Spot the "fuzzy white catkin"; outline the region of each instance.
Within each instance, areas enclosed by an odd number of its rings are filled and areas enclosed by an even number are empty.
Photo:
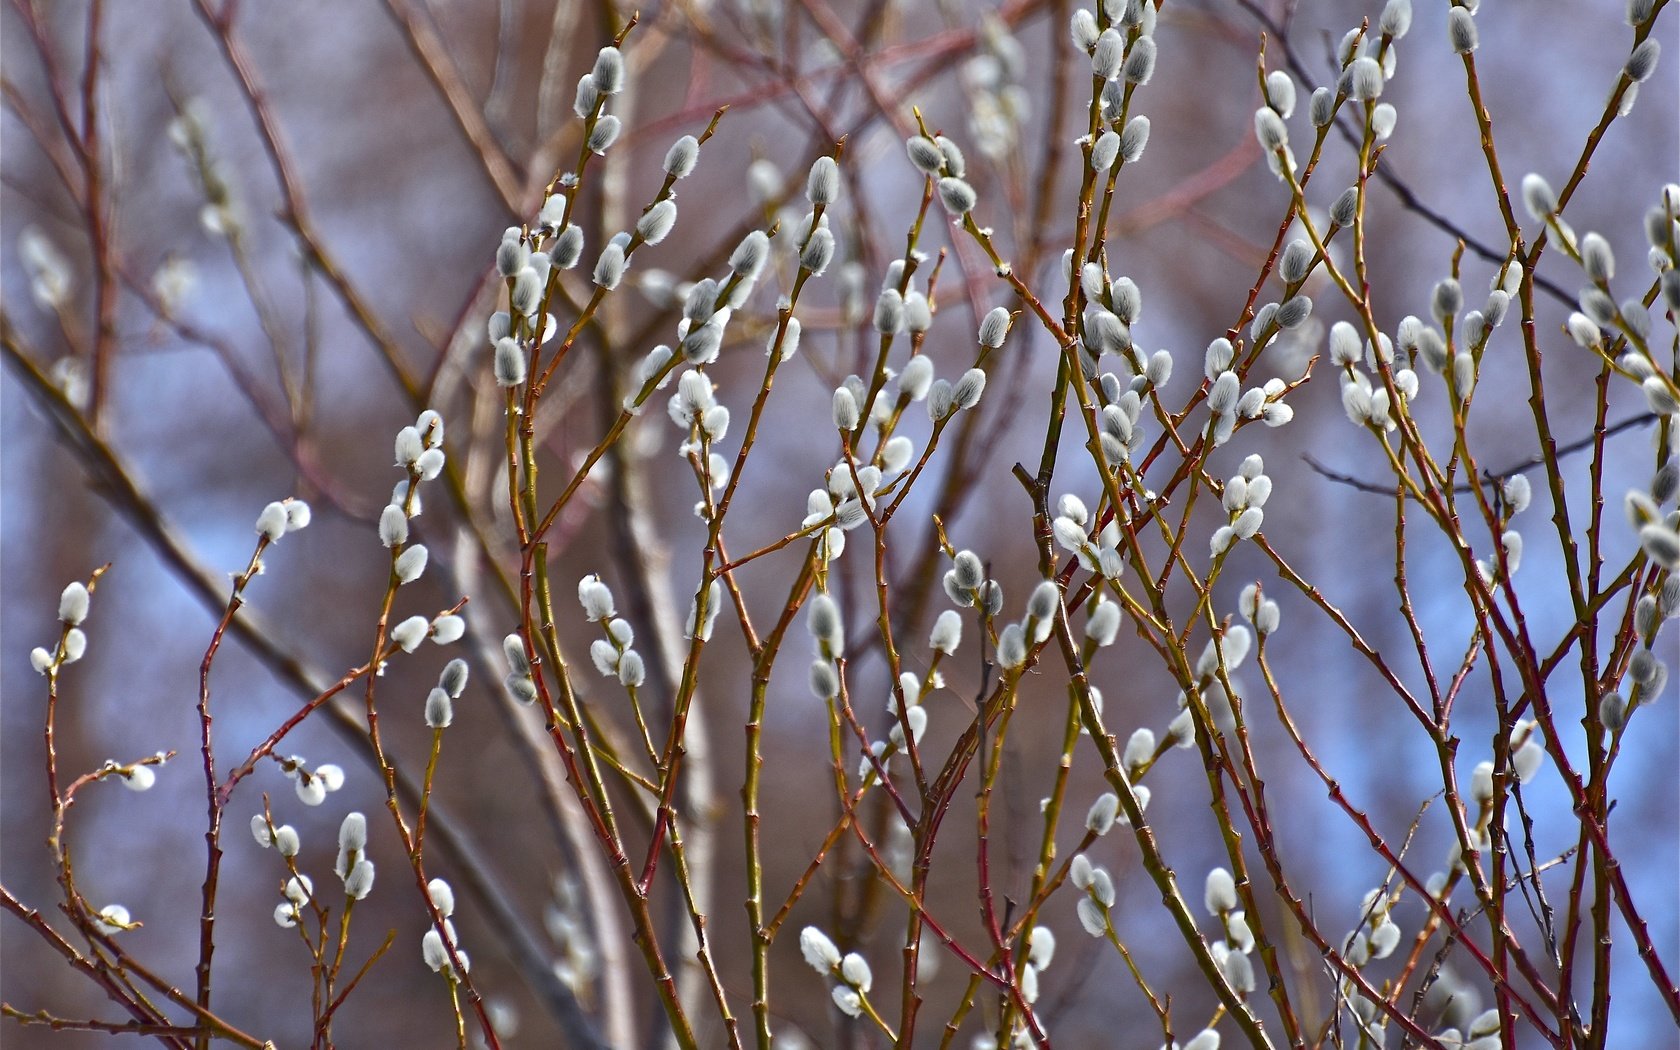
[[[1132,46],[1126,57],[1121,73],[1124,80],[1129,84],[1140,85],[1147,84],[1152,77],[1155,68],[1157,56],[1157,45],[1151,36],[1141,36]]]
[[[806,188],[807,199],[814,205],[828,205],[838,198],[840,183],[840,177],[837,162],[831,156],[818,157],[809,170]]]
[[[428,551],[424,545],[416,544],[404,549],[395,559],[393,573],[400,584],[407,584],[419,578],[423,573],[428,561]]]
[[[898,379],[899,389],[902,394],[909,397],[911,401],[920,401],[926,397],[934,377],[934,371],[931,359],[921,354],[913,357],[907,362]]]
[[[1405,36],[1411,25],[1413,13],[1411,0],[1388,0],[1379,18],[1378,26],[1381,33],[1397,40]]]
[[[600,155],[605,153],[617,139],[622,129],[622,123],[618,117],[609,114],[598,117],[588,136],[586,145],[590,152]]]
[[[849,953],[841,960],[840,969],[842,978],[854,988],[861,992],[868,992],[872,985],[872,972],[866,960],[858,953]]]
[[[615,46],[606,46],[599,51],[590,77],[601,94],[610,95],[615,94],[623,89],[624,83],[625,65],[621,51]]]
[[[390,639],[406,652],[413,653],[425,639],[430,627],[429,621],[423,616],[412,616],[397,624],[390,632]]]
[[[1104,937],[1107,931],[1107,915],[1096,901],[1087,896],[1079,899],[1076,906],[1077,916],[1082,928],[1091,936],[1099,938]]]
[[[1115,28],[1111,27],[1102,31],[1095,43],[1092,53],[1092,72],[1094,76],[1104,80],[1112,80],[1119,74],[1124,60],[1125,42],[1123,35]]]
[[[960,643],[962,632],[962,622],[960,614],[953,610],[943,610],[936,620],[930,635],[929,648],[947,655],[954,654]]]
[[[614,290],[622,280],[626,265],[624,250],[620,244],[610,242],[602,251],[598,257],[592,275],[593,282],[605,290]]]
[[[877,299],[873,319],[875,331],[883,335],[890,335],[902,330],[904,322],[904,301],[900,292],[895,288],[888,288],[881,291]]]
[[[662,166],[667,175],[679,179],[687,177],[694,169],[697,163],[699,151],[699,141],[692,135],[685,135],[676,140],[669,149],[664,159]]]
[[[1148,116],[1136,115],[1128,121],[1120,135],[1120,157],[1126,163],[1134,163],[1140,159],[1148,144],[1151,126]]]
[[[524,383],[526,376],[526,363],[524,355],[517,342],[511,338],[504,337],[498,340],[495,346],[494,361],[494,374],[498,385],[504,388],[512,388]]]
[[[970,184],[957,176],[949,176],[940,179],[937,187],[942,206],[954,218],[961,218],[973,209],[977,202],[977,194]]]
[[[1279,116],[1286,119],[1291,116],[1295,107],[1297,95],[1294,81],[1286,71],[1275,70],[1267,74],[1264,84],[1264,91],[1267,103]]]
[[[745,280],[756,280],[768,258],[770,245],[768,236],[762,231],[755,230],[747,234],[734,250],[729,259],[730,271]]]
[[[455,905],[455,900],[452,888],[443,878],[434,878],[427,884],[427,893],[430,900],[440,917],[447,919],[452,916]]]
[[[1092,169],[1099,172],[1106,172],[1112,168],[1120,153],[1121,139],[1116,132],[1110,130],[1104,132],[1095,142],[1092,147],[1090,161]]]
[[[1026,658],[1026,639],[1021,624],[1010,623],[999,633],[997,645],[997,659],[999,664],[1006,669],[1013,669],[1022,665]]]
[[[1660,52],[1660,45],[1655,37],[1648,37],[1632,50],[1624,68],[1624,72],[1628,79],[1636,83],[1646,81],[1656,69]]]
[[[1316,128],[1326,127],[1334,117],[1336,102],[1335,94],[1327,86],[1316,87],[1309,99],[1309,119]]]
[[[946,171],[951,175],[960,179],[966,176],[966,160],[961,150],[954,141],[942,135],[937,135],[934,140],[936,145],[940,150],[944,158]]]
[[[1121,623],[1121,611],[1118,603],[1105,601],[1098,604],[1089,616],[1085,631],[1087,639],[1102,647],[1112,644],[1116,637]]]
[[[264,507],[256,522],[255,531],[267,542],[276,542],[286,531],[287,516],[284,505],[278,502],[271,502]]]
[[[425,719],[428,726],[434,729],[448,728],[452,723],[453,713],[453,700],[448,691],[440,687],[435,687],[428,694],[424,711]]]
[[[806,962],[820,974],[827,976],[841,965],[842,955],[829,937],[816,927],[808,926],[802,930],[799,938],[801,950]]]
[[[1256,137],[1262,148],[1272,154],[1285,146],[1288,141],[1288,133],[1282,117],[1270,107],[1261,107],[1255,111],[1254,124]]]
[[[636,225],[636,231],[648,245],[659,244],[671,231],[677,218],[677,208],[674,201],[668,198],[655,203],[641,216]]]
[[[1378,62],[1373,58],[1366,56],[1356,59],[1349,69],[1349,93],[1352,98],[1362,101],[1370,101],[1380,97],[1384,84],[1383,71]]]
[[[1448,33],[1450,46],[1457,54],[1469,54],[1479,47],[1478,31],[1473,16],[1467,8],[1453,7],[1448,12]]]
[[[1238,901],[1233,877],[1229,871],[1222,867],[1216,867],[1209,872],[1206,878],[1204,890],[1204,903],[1209,915],[1218,916],[1237,909]]]
[[[1097,798],[1089,810],[1085,821],[1087,830],[1100,837],[1105,835],[1113,828],[1119,809],[1119,798],[1112,792],[1106,792]]]
[[[584,243],[583,230],[574,224],[567,226],[556,238],[548,252],[552,265],[564,269],[569,269],[575,266],[581,255]]]
[[[400,546],[408,540],[408,518],[402,507],[392,503],[382,511],[378,526],[378,531],[382,544],[388,548]]]
[[[986,385],[986,373],[978,368],[971,368],[953,385],[951,394],[953,407],[957,409],[970,409],[978,405]]]
[[[372,861],[364,858],[358,861],[345,878],[344,883],[346,896],[353,900],[364,900],[370,893],[374,883],[375,867]]]
[[[978,341],[981,346],[991,349],[996,349],[1002,346],[1009,330],[1011,317],[1008,310],[1000,306],[989,311],[982,320],[978,332]]]
[[[848,433],[857,427],[860,419],[860,411],[853,395],[845,386],[834,389],[832,400],[832,420],[837,430]]]
[[[936,177],[941,173],[945,162],[944,154],[932,139],[918,135],[908,139],[906,143],[906,151],[913,166],[924,175]]]
[[[89,610],[90,600],[89,593],[85,585],[79,582],[73,582],[64,588],[61,594],[58,609],[59,620],[68,626],[76,626],[84,622]]]
[[[835,236],[825,227],[820,227],[812,231],[800,257],[800,266],[815,276],[819,276],[825,271],[832,260],[836,249]]]

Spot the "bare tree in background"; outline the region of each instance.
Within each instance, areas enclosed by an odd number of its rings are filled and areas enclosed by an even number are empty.
[[[648,4],[13,0],[3,14],[4,365],[3,1008],[8,1042],[103,1045],[123,1033],[178,1046],[967,1047],[1668,1046],[1680,1028],[1674,628],[1680,609],[1680,92],[1659,61],[1678,24],[1667,0],[1592,5],[1204,0]]]

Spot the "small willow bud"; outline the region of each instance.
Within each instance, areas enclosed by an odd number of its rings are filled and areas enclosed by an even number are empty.
[[[606,290],[614,290],[621,282],[626,266],[626,262],[623,247],[616,243],[609,243],[602,251],[597,260],[592,276],[595,284]]]
[[[390,631],[390,639],[406,652],[411,653],[415,651],[426,637],[430,629],[430,622],[424,616],[412,616],[398,624]]]
[[[800,257],[800,266],[815,276],[820,276],[827,268],[835,253],[836,247],[834,235],[826,227],[820,227],[812,231]]]
[[[945,158],[943,153],[932,139],[918,135],[907,139],[906,146],[907,154],[912,165],[925,176],[936,177],[940,175],[945,163]]]
[[[1305,323],[1312,311],[1312,300],[1306,295],[1295,295],[1280,304],[1274,321],[1283,329],[1294,329]]]
[[[955,409],[969,409],[978,405],[986,384],[986,373],[978,368],[970,368],[952,387],[952,404]]]
[[[1148,143],[1151,127],[1149,118],[1139,114],[1128,121],[1120,136],[1120,157],[1126,163],[1133,163],[1139,160]]]
[[[1637,83],[1647,80],[1655,70],[1660,54],[1660,45],[1655,37],[1649,37],[1633,49],[1624,67],[1624,73],[1628,79]]]
[[[929,645],[931,649],[949,655],[954,653],[961,641],[962,623],[960,615],[955,610],[944,610],[938,617],[930,635]]]
[[[1145,85],[1152,77],[1155,67],[1157,55],[1157,46],[1152,36],[1142,36],[1133,45],[1125,60],[1122,70],[1122,77],[1128,84]]]
[[[669,198],[657,202],[642,215],[636,225],[636,231],[647,244],[658,244],[670,233],[676,220],[677,210],[675,202]]]
[[[1531,173],[1523,177],[1521,191],[1525,207],[1535,221],[1543,221],[1557,212],[1558,206],[1557,197],[1548,182],[1541,176],[1535,173]]]
[[[1595,232],[1589,232],[1580,240],[1580,251],[1583,268],[1590,280],[1597,284],[1607,283],[1614,276],[1614,259],[1612,250],[1607,240],[1601,235]]]
[[[1467,8],[1455,7],[1448,11],[1448,33],[1450,46],[1456,53],[1467,54],[1477,50],[1479,43],[1478,32],[1473,16]]]
[[[578,81],[573,107],[574,114],[581,119],[587,119],[601,102],[602,94],[591,74],[586,73]]]
[[[1111,130],[1103,133],[1092,146],[1090,162],[1094,171],[1105,172],[1112,168],[1119,155],[1121,142],[1118,134]]]
[[[756,230],[746,235],[729,257],[729,266],[732,272],[747,280],[753,280],[758,277],[768,257],[770,245],[768,236],[764,232]]]
[[[939,179],[938,191],[942,206],[954,218],[960,218],[972,210],[977,202],[977,193],[963,178],[951,176]]]
[[[1219,916],[1234,910],[1239,906],[1233,875],[1224,867],[1216,867],[1209,872],[1205,880],[1204,895],[1204,903],[1210,916]]]
[[[1011,623],[999,633],[997,645],[997,663],[1005,669],[1014,669],[1025,663],[1027,653],[1026,638],[1021,624]]]
[[[1379,18],[1379,32],[1396,40],[1404,37],[1411,26],[1413,12],[1411,0],[1388,0]]]
[[[923,355],[918,355],[911,358],[898,377],[899,391],[913,401],[920,401],[926,397],[934,377],[934,371],[931,359]]]
[[[1262,148],[1269,153],[1274,152],[1284,147],[1288,140],[1287,128],[1281,116],[1270,107],[1262,107],[1255,112],[1254,123],[1256,137]]]
[[[1303,239],[1297,239],[1291,241],[1284,249],[1279,259],[1278,270],[1281,279],[1290,284],[1297,284],[1307,277],[1316,258],[1316,251],[1309,242]]]
[[[1449,277],[1442,280],[1435,285],[1432,294],[1432,312],[1437,322],[1443,324],[1450,318],[1455,317],[1463,305],[1462,289],[1457,281]]]
[[[1288,73],[1282,70],[1276,70],[1266,75],[1264,86],[1264,92],[1267,104],[1283,118],[1288,118],[1295,108],[1297,95],[1296,88],[1293,80]]]
[[[618,117],[609,114],[598,117],[588,136],[586,144],[591,153],[603,154],[617,139],[622,129],[622,124]]]
[[[1338,226],[1346,227],[1352,225],[1355,221],[1358,213],[1359,201],[1359,193],[1357,187],[1349,187],[1340,194],[1332,204],[1329,213],[1332,222]]]
[[[1084,7],[1075,10],[1070,20],[1070,37],[1075,47],[1089,54],[1101,36],[1094,15]]]
[[[1092,74],[1103,80],[1113,80],[1119,75],[1125,56],[1125,43],[1123,35],[1116,28],[1110,27],[1101,33],[1092,51]]]
[[[1314,90],[1309,100],[1309,118],[1314,127],[1321,128],[1328,126],[1334,116],[1335,108],[1335,95],[1328,87],[1320,86]]]
[[[607,46],[599,51],[590,77],[597,90],[604,95],[616,94],[623,89],[625,68],[622,54],[617,47]]]
[[[1355,60],[1349,70],[1349,93],[1352,98],[1362,101],[1370,101],[1380,97],[1384,84],[1383,70],[1374,58],[1366,56]]]
[[[524,383],[526,376],[526,363],[524,355],[517,342],[511,338],[502,338],[496,342],[494,362],[494,375],[499,386],[506,388],[515,387]]]
[[[1377,141],[1385,141],[1391,137],[1397,124],[1398,113],[1395,107],[1388,103],[1382,103],[1374,107],[1371,116],[1371,126],[1373,134]]]
[[[404,549],[394,561],[393,573],[400,584],[407,584],[419,578],[423,573],[428,561],[428,551],[424,545],[416,544]]]
[[[848,433],[857,427],[860,417],[860,410],[852,393],[843,386],[834,391],[832,399],[832,419],[837,430]]]
[[[584,243],[583,230],[575,224],[571,224],[561,231],[549,250],[549,257],[553,265],[562,269],[569,269],[575,266],[580,258]]]
[[[70,626],[76,626],[84,622],[89,610],[90,602],[89,593],[85,585],[79,582],[73,582],[64,588],[60,598],[58,613],[61,622]]]
[[[1106,601],[1098,604],[1090,614],[1086,624],[1085,633],[1087,639],[1102,647],[1112,644],[1116,637],[1121,623],[1121,611],[1118,603]]]
[[[937,136],[934,140],[944,157],[946,170],[952,176],[963,178],[966,174],[966,160],[960,149],[955,142],[944,136]]]
[[[832,156],[818,157],[811,167],[808,176],[806,190],[807,199],[814,205],[828,205],[838,198],[840,183],[840,177],[837,163]]]
[[[696,167],[700,147],[697,139],[691,135],[685,135],[675,141],[666,154],[662,166],[667,175],[679,179],[687,177]]]
[[[1106,792],[1097,798],[1088,811],[1085,824],[1088,831],[1099,837],[1106,835],[1114,826],[1119,810],[1119,798],[1112,792]]]
[[[1009,330],[1011,318],[1008,310],[1003,307],[996,307],[987,313],[980,323],[978,334],[978,341],[981,346],[993,349],[1001,347]]]
[[[534,315],[539,307],[543,289],[543,282],[537,271],[530,266],[526,266],[516,275],[510,294],[510,307],[514,313],[528,317]]]

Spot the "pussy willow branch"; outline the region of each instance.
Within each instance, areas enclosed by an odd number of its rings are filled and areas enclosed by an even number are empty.
[[[219,610],[224,604],[225,578],[200,563],[189,543],[140,485],[121,456],[87,426],[83,418],[39,367],[6,316],[0,316],[0,350],[63,440],[95,480],[92,489],[137,531],[187,590],[207,609]],[[500,943],[518,958],[520,974],[580,1047],[601,1046],[592,1021],[572,993],[553,973],[546,951],[499,881],[483,863],[488,854],[465,833],[452,813],[434,801],[429,820],[437,845],[459,877],[465,892],[481,906]],[[264,617],[247,607],[230,625],[230,632],[293,693],[308,700],[332,688],[325,675],[279,641],[279,633]],[[364,761],[371,757],[359,716],[346,707],[331,702],[324,707],[330,725]],[[404,802],[413,806],[420,799],[417,785],[399,771],[396,788]]]

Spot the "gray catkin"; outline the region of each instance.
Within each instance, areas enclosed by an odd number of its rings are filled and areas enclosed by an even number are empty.
[[[687,177],[696,167],[699,151],[699,141],[692,135],[685,135],[675,141],[666,154],[662,166],[667,175],[679,179]]]
[[[814,205],[828,205],[838,198],[840,179],[838,165],[832,157],[823,156],[817,159],[812,165],[808,175],[806,191],[807,199]]]
[[[1139,160],[1148,143],[1151,127],[1148,116],[1138,115],[1128,121],[1120,136],[1120,156],[1125,163],[1132,163]]]
[[[1479,43],[1478,31],[1473,17],[1469,10],[1461,7],[1454,7],[1448,11],[1448,33],[1450,46],[1456,53],[1467,54],[1477,50]]]

